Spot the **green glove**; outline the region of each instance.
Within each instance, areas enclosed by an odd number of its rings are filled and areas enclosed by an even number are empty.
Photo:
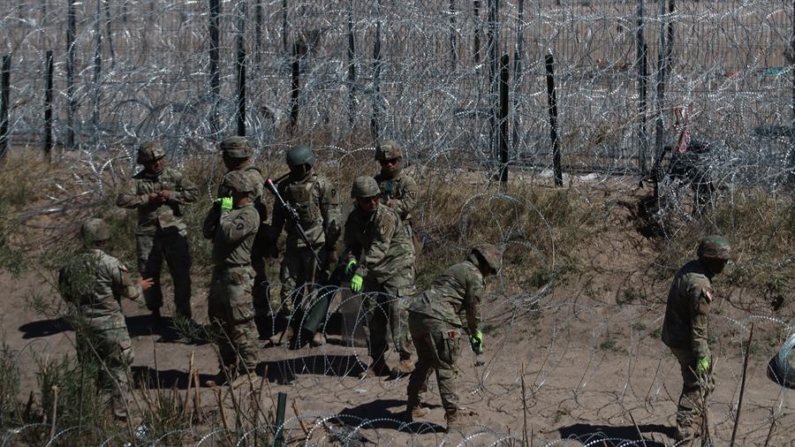
[[[362,275],[354,274],[350,281],[350,288],[352,292],[357,293],[361,292],[363,283],[363,279]]]
[[[471,347],[473,351],[476,355],[480,355],[484,353],[483,340],[483,335],[480,330],[476,330],[474,333],[470,334],[469,338]]]
[[[226,210],[231,210],[233,207],[233,201],[232,197],[226,197],[217,199],[216,200],[220,202],[221,206],[221,209]]]
[[[344,272],[346,275],[352,275],[355,271],[358,264],[357,260],[355,258],[351,258],[347,263],[345,267]]]
[[[696,367],[696,374],[701,375],[707,373],[710,367],[709,359],[706,357],[701,357],[701,358],[697,360]]]

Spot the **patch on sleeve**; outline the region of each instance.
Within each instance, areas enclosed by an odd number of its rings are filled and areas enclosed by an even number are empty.
[[[236,226],[236,230],[241,231],[245,228],[245,225],[241,222],[239,222]]]
[[[410,191],[409,190],[408,195],[411,199],[416,199],[417,195],[417,192],[415,191]]]
[[[332,188],[330,193],[332,198],[336,198],[337,194],[337,190],[334,188]]]

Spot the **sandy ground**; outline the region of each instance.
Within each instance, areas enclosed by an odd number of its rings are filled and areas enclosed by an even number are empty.
[[[284,433],[287,440],[302,445],[345,445],[333,440],[332,431],[340,423],[355,427],[375,445],[519,445],[524,436],[530,445],[552,445],[556,440],[567,439],[554,445],[673,445],[673,415],[681,384],[677,363],[659,339],[669,278],[660,278],[651,244],[632,227],[629,209],[617,203],[609,217],[615,228],[608,236],[583,249],[593,261],[555,288],[519,291],[498,279],[491,281],[484,317],[487,325],[485,366],[475,366],[473,353],[466,348],[459,359],[461,404],[479,413],[469,428],[445,434],[443,410],[434,383],[427,397],[433,409],[425,421],[406,425],[401,420],[408,380],[358,379],[358,373],[368,361],[366,348],[355,346],[336,322],[328,325],[328,344],[318,348],[263,347],[257,378],[236,388],[237,396],[261,406],[263,413],[274,413],[278,393],[287,393],[287,413]],[[762,300],[753,291],[721,288],[719,280],[715,288],[720,296],[712,322],[718,386],[711,400],[709,419],[716,445],[729,445],[738,405],[743,365],[741,341],[748,338],[751,323],[755,324],[755,338],[769,341],[751,355],[736,445],[750,446],[773,445],[792,445],[795,437],[787,427],[795,423],[793,392],[767,378],[767,362],[776,352],[788,322],[778,313],[758,307],[752,314],[743,303]],[[4,311],[0,316],[0,327],[6,344],[18,353],[23,397],[36,388],[36,360],[73,352],[73,333],[63,324],[34,310],[30,304],[34,296],[55,303],[59,299],[41,273],[29,272],[18,279],[2,272]],[[134,375],[186,393],[191,356],[203,380],[217,371],[216,358],[211,344],[177,344],[166,334],[151,334],[146,308],[141,303],[127,302],[124,306],[135,347]],[[203,435],[222,425],[214,390],[201,388],[202,423],[195,426],[192,445],[212,445]],[[196,278],[193,302],[198,321],[206,321],[206,291],[197,286],[205,281]],[[227,409],[232,407],[227,388],[221,395]],[[636,199],[632,190],[627,192],[627,204]],[[168,303],[165,314],[170,316],[174,304]]]

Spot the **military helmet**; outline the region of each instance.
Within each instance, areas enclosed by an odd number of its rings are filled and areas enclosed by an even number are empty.
[[[286,155],[286,161],[291,170],[294,168],[303,164],[308,164],[311,168],[315,163],[315,158],[312,149],[308,146],[304,145],[300,145],[290,148]]]
[[[165,150],[160,143],[161,142],[153,141],[143,143],[139,147],[137,153],[136,164],[142,164],[157,160],[165,156]]]
[[[380,193],[380,189],[375,179],[369,176],[360,176],[355,179],[351,189],[351,198],[366,198],[378,196]]]
[[[107,241],[110,237],[110,227],[105,221],[99,218],[90,218],[83,223],[80,230],[81,236],[85,244],[92,244],[99,241]]]
[[[722,260],[726,261],[730,259],[731,249],[729,242],[724,236],[712,235],[702,239],[699,244],[697,250],[697,255],[699,259]]]
[[[386,140],[379,143],[376,148],[375,156],[375,160],[380,161],[390,160],[395,159],[402,158],[401,148],[395,140]]]
[[[256,191],[256,183],[252,181],[251,177],[241,170],[233,170],[224,175],[222,182],[222,185],[228,188],[234,192],[243,193],[251,193]]]
[[[233,136],[227,138],[220,143],[220,149],[225,157],[240,159],[250,158],[253,153],[253,149],[249,141],[245,137],[239,136]]]
[[[501,261],[501,252],[497,247],[491,244],[480,244],[471,249],[470,255],[478,256],[484,260],[495,273],[500,270],[502,262]]]

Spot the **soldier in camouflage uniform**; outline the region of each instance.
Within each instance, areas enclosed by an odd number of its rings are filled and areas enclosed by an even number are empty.
[[[287,329],[271,337],[270,342],[277,345],[292,338],[292,347],[300,347],[306,340],[314,346],[325,344],[325,338],[319,330],[327,314],[329,293],[314,293],[313,285],[324,284],[337,264],[339,255],[336,246],[341,232],[339,200],[337,189],[324,175],[314,170],[315,158],[309,146],[295,146],[286,153],[286,160],[291,172],[277,181],[276,188],[283,199],[297,214],[299,222],[295,222],[289,211],[277,201],[274,207],[270,239],[275,242],[284,228],[286,232],[286,247],[280,270],[280,302],[274,305],[282,316],[288,319]],[[294,335],[292,311],[300,307],[304,299],[312,300],[299,332]],[[307,245],[300,234],[297,224],[302,227],[312,245]],[[323,264],[317,266],[316,255]]]
[[[163,259],[167,262],[174,286],[174,295],[177,317],[186,319],[192,323],[190,270],[191,262],[187,237],[187,229],[182,217],[182,207],[198,200],[198,188],[178,170],[166,167],[164,163],[165,151],[159,142],[146,142],[139,147],[136,162],[144,166],[143,170],[134,175],[132,186],[125,192],[118,195],[116,202],[117,206],[129,209],[136,209],[138,213],[138,222],[136,230],[136,248],[139,272],[146,277],[151,277],[154,281],[153,287],[144,293],[147,308],[152,312],[154,326],[159,327],[163,302],[160,278]]]
[[[264,180],[260,170],[250,162],[250,158],[253,153],[253,149],[247,138],[240,136],[233,136],[222,141],[220,145],[224,164],[228,172],[241,171],[249,175],[256,187],[255,191],[254,206],[260,217],[260,226],[251,252],[252,266],[255,272],[253,292],[253,303],[256,315],[255,321],[262,338],[265,334],[270,306],[269,299],[269,283],[265,270],[265,260],[269,243],[269,231],[266,222],[268,217],[267,208],[263,200]],[[218,189],[217,198],[231,197],[230,191],[223,186],[223,180]],[[217,206],[215,210],[221,210]]]
[[[259,214],[254,206],[257,190],[257,186],[250,176],[240,169],[224,175],[222,186],[231,195],[219,199],[219,211],[211,210],[205,219],[203,227],[203,237],[213,240],[212,257],[213,265],[208,306],[208,315],[217,339],[220,358],[220,371],[215,377],[207,381],[208,386],[229,383],[240,375],[253,373],[257,363],[257,340],[252,301],[252,291],[255,273],[251,265],[251,252],[260,224]]]
[[[415,257],[420,255],[422,245],[412,227],[412,217],[418,203],[418,188],[414,179],[403,171],[402,158],[402,151],[396,140],[386,140],[379,143],[376,148],[375,158],[381,166],[381,172],[376,175],[375,179],[379,186],[381,203],[391,208],[399,215],[404,226],[409,234],[415,250]],[[401,334],[403,345],[409,347],[413,345],[408,328],[408,304],[401,301],[399,310],[400,324],[405,333]],[[404,362],[398,366],[398,374],[409,374],[414,367],[409,363]]]
[[[346,273],[353,275],[350,281],[350,288],[355,293],[361,292],[370,294],[365,302],[368,318],[365,327],[368,336],[370,356],[372,361],[364,375],[369,376],[398,375],[413,371],[412,350],[407,344],[407,328],[400,318],[401,311],[415,294],[414,273],[415,252],[410,237],[397,213],[379,202],[380,191],[374,178],[362,176],[355,179],[350,196],[356,200],[355,206],[348,216],[344,231],[344,240],[348,257],[346,261]],[[388,329],[392,334],[393,346],[400,356],[399,366],[393,370],[388,367],[385,357],[388,348],[387,337]]]
[[[482,334],[478,328],[480,324],[480,306],[485,287],[484,277],[497,273],[501,267],[501,254],[498,248],[487,243],[473,248],[465,260],[450,267],[434,281],[430,289],[417,297],[409,309],[409,326],[418,356],[416,367],[410,377],[407,389],[408,399],[406,418],[411,421],[428,413],[427,408],[422,407],[421,394],[425,389],[430,373],[435,370],[442,403],[445,410],[448,430],[463,426],[468,412],[459,407],[455,384],[458,374],[456,363],[461,348],[460,341],[467,333],[473,349],[478,355],[483,352]]]
[[[698,436],[709,427],[701,427],[702,413],[705,408],[707,395],[713,390],[712,361],[708,344],[708,316],[714,297],[711,281],[714,276],[721,273],[730,258],[731,249],[727,240],[720,236],[708,236],[699,243],[696,260],[691,260],[678,270],[674,278],[668,296],[662,334],[662,340],[670,349],[679,362],[683,379],[683,385],[676,414],[677,431],[675,436],[677,440]]]
[[[75,330],[77,354],[80,365],[97,364],[100,376],[100,385],[110,391],[113,415],[120,419],[127,419],[127,397],[130,391],[130,366],[133,360],[133,350],[120,302],[122,298],[136,299],[152,285],[152,280],[139,278],[136,283],[132,281],[125,265],[102,250],[110,236],[110,227],[102,219],[90,219],[83,223],[80,231],[85,249],[71,259],[59,272],[59,292],[69,307],[69,320]]]
[[[419,254],[420,245],[412,227],[412,216],[418,204],[418,188],[414,179],[403,171],[401,149],[395,140],[387,140],[379,143],[376,149],[375,158],[381,165],[381,172],[374,177],[379,186],[381,202],[397,212],[407,230],[412,237],[412,241],[415,245],[415,254]]]

